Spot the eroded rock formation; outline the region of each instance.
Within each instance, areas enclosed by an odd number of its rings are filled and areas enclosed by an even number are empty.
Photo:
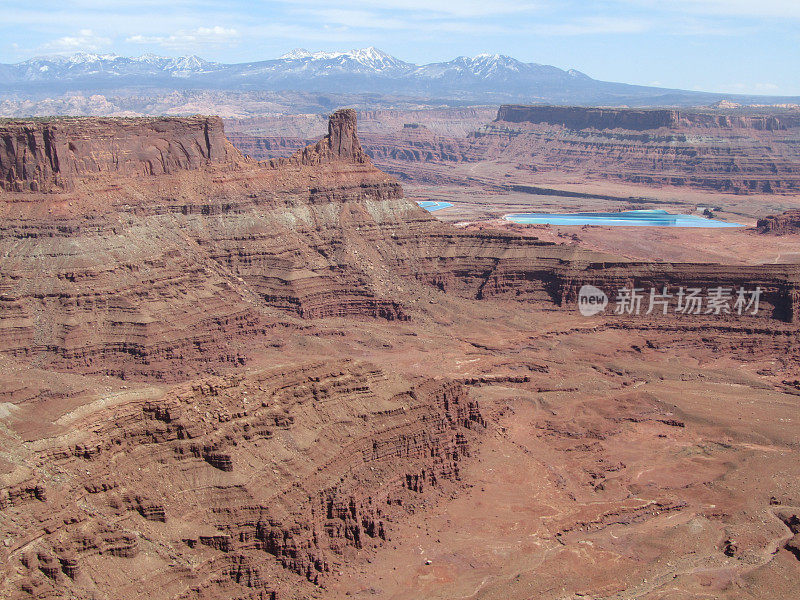
[[[794,209],[785,212],[779,215],[770,215],[762,219],[758,219],[757,228],[760,233],[781,235],[782,234],[797,233],[800,229],[800,210]]]
[[[397,181],[374,167],[361,148],[352,110],[334,114],[327,137],[287,158],[260,165],[235,154],[145,177],[118,168],[72,179],[70,189],[3,191],[0,248],[0,561],[0,596],[18,598],[278,599],[323,596],[339,574],[388,550],[413,515],[470,490],[464,472],[479,463],[478,445],[489,438],[486,467],[492,481],[512,482],[502,493],[472,496],[468,538],[476,533],[475,519],[499,507],[513,513],[509,521],[492,521],[489,531],[522,538],[496,551],[514,553],[502,563],[528,557],[560,563],[564,569],[560,547],[574,557],[595,551],[620,558],[619,574],[653,554],[653,530],[669,549],[654,559],[659,569],[672,568],[673,540],[700,545],[688,574],[758,546],[757,536],[722,536],[722,529],[745,521],[717,515],[717,496],[733,511],[734,478],[719,492],[739,449],[758,457],[786,437],[738,436],[735,421],[713,430],[705,407],[710,395],[756,390],[736,405],[754,423],[766,416],[750,399],[775,393],[776,384],[732,378],[731,362],[699,374],[682,363],[699,364],[716,351],[782,371],[782,389],[793,389],[792,365],[797,363],[798,266],[742,267],[633,261],[502,232],[469,232],[444,225],[404,197]],[[618,287],[725,286],[763,289],[759,315],[602,317],[595,321],[569,319],[578,288],[588,282],[613,295]],[[677,408],[642,391],[646,385],[667,396],[674,387],[697,394],[703,407],[691,420]],[[599,551],[584,542],[610,528],[631,526],[640,539],[609,537]],[[619,358],[647,353],[656,367],[620,366]],[[462,559],[433,566],[413,549],[412,568],[450,569]],[[765,460],[797,465],[784,445]],[[789,486],[796,478],[782,475],[758,488]],[[664,359],[671,348],[686,349],[687,361]],[[422,525],[404,540],[429,541]],[[604,594],[621,584],[598,576]],[[516,573],[540,572],[520,563]],[[530,584],[514,575],[511,586]],[[585,346],[581,361],[572,350]]]
[[[800,115],[793,113],[778,115],[744,115],[707,112],[683,112],[672,110],[602,109],[574,107],[527,106],[502,106],[495,121],[475,133],[474,144],[482,149],[484,159],[509,160],[536,171],[562,171],[580,173],[589,178],[598,177],[651,185],[686,186],[732,193],[796,193],[800,188],[800,155],[796,141],[800,132]]]
[[[172,173],[177,170],[193,170],[208,164],[222,164],[232,160],[237,153],[225,138],[221,120],[217,117],[194,117],[190,118],[137,118],[115,119],[93,118],[63,118],[48,120],[0,122],[0,187],[12,191],[30,190],[34,191],[73,187],[76,178],[104,173],[112,173],[131,177]]]
[[[124,404],[64,418],[60,436],[28,459],[42,475],[2,490],[0,509],[15,522],[11,532],[19,536],[5,567],[14,574],[0,586],[2,596],[21,591],[40,597],[90,598],[98,592],[113,598],[133,594],[155,598],[202,598],[207,593],[256,598],[275,597],[290,579],[295,592],[319,585],[357,551],[382,545],[392,535],[393,523],[426,502],[461,486],[460,468],[485,424],[479,408],[460,384],[450,381],[426,381],[411,385],[370,365],[335,361],[219,378],[208,378],[178,386],[161,398]],[[108,579],[92,572],[114,568],[126,583],[113,590]],[[135,572],[147,569],[145,587],[134,587]],[[57,480],[42,474],[53,467],[62,474]],[[44,536],[32,535],[44,527]]]

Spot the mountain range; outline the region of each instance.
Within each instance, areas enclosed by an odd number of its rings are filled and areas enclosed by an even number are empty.
[[[147,54],[137,57],[125,57],[112,54],[77,53],[71,56],[39,57],[15,64],[0,64],[0,92],[35,93],[61,93],[71,91],[100,91],[127,88],[159,88],[192,90],[285,91],[394,95],[455,101],[502,102],[508,101],[573,103],[695,104],[733,98],[742,103],[793,102],[796,98],[753,96],[736,96],[633,85],[595,80],[582,72],[534,63],[525,63],[506,55],[482,54],[472,57],[461,56],[449,61],[419,65],[403,61],[376,48],[370,47],[344,52],[312,52],[296,49],[276,59],[232,64],[210,62],[194,55],[175,58]]]

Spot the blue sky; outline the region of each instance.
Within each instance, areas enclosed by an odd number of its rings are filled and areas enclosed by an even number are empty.
[[[298,46],[311,50],[342,50],[373,45],[408,62],[428,63],[484,52],[506,54],[521,60],[577,69],[597,79],[732,93],[800,95],[800,0],[540,0],[515,2],[508,0],[360,0],[318,2],[313,0],[266,1],[114,0],[71,0],[27,2],[0,0],[0,62],[18,62],[36,55],[82,51],[138,55],[148,52],[172,56],[195,54],[212,61],[235,62],[274,58]]]

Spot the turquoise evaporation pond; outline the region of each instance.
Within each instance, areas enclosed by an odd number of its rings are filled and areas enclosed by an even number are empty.
[[[637,210],[609,213],[570,213],[566,214],[530,213],[507,214],[504,218],[515,223],[528,224],[577,225],[634,226],[678,227],[710,228],[731,227],[744,227],[737,223],[724,222],[697,216],[682,214],[673,214],[661,209],[654,210]]]
[[[447,202],[427,201],[417,201],[418,205],[430,212],[432,212],[453,206],[453,204]]]

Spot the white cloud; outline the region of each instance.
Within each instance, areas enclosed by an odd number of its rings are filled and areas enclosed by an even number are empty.
[[[800,18],[800,2],[796,0],[673,0],[666,2],[662,0],[624,0],[629,4],[634,4],[666,11],[672,11],[682,13],[689,12],[693,13],[726,17],[740,17],[745,16],[760,20],[765,18],[796,19]]]
[[[461,18],[467,18],[495,16],[538,11],[544,6],[543,2],[527,2],[503,0],[495,0],[491,2],[484,0],[348,0],[347,2],[326,0],[280,0],[286,4],[303,5],[320,10],[335,8],[350,9],[378,9],[414,13],[418,15],[427,14]]]
[[[411,28],[413,24],[405,20],[394,17],[384,17],[371,11],[342,9],[305,10],[299,11],[307,14],[317,20],[327,23],[331,23],[345,26],[349,28],[388,29],[404,29]]]
[[[97,51],[110,46],[111,42],[110,38],[97,35],[90,29],[81,29],[77,35],[69,36],[65,36],[41,45],[38,50],[42,52],[55,53],[70,53],[78,51]]]
[[[126,38],[124,42],[137,44],[156,45],[172,49],[183,49],[201,46],[210,46],[228,44],[234,41],[239,37],[239,33],[235,28],[215,27],[201,27],[189,31],[181,30],[169,35],[157,35],[153,36],[137,34]]]
[[[582,35],[605,34],[632,34],[646,32],[652,28],[652,23],[643,19],[619,17],[587,17],[564,23],[544,23],[533,26],[533,32],[542,35]]]

